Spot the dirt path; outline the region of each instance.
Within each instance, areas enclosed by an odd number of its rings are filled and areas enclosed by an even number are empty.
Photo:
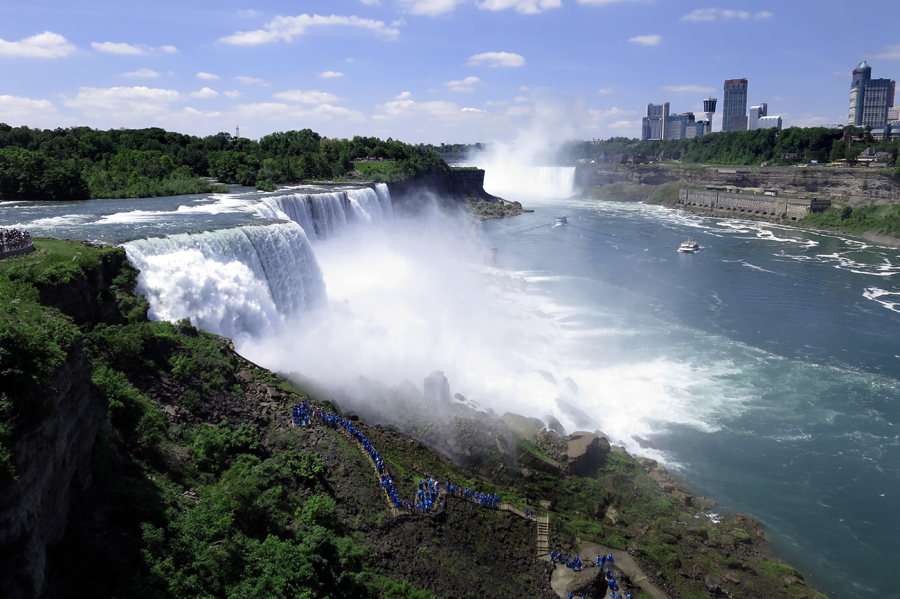
[[[593,543],[581,542],[581,551],[577,553],[585,564],[595,563],[597,555],[612,554],[617,567],[624,572],[643,590],[656,599],[670,599],[661,589],[652,584],[630,555],[625,552]],[[566,585],[570,582],[575,575],[574,571],[564,566],[557,565],[551,577],[551,587],[561,599],[567,599]]]

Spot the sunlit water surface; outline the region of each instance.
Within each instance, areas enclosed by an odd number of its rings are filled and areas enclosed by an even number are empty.
[[[600,430],[635,453],[661,459],[696,492],[717,499],[722,508],[748,513],[764,522],[778,554],[801,569],[818,589],[848,597],[898,597],[893,565],[900,528],[900,455],[897,426],[900,419],[900,283],[900,252],[839,235],[813,233],[766,224],[708,219],[640,204],[518,197],[534,213],[484,223],[479,231],[435,211],[415,219],[391,215],[387,205],[349,206],[361,216],[306,235],[300,225],[310,216],[276,211],[273,196],[245,189],[229,195],[59,203],[0,203],[0,225],[27,228],[34,234],[122,243],[143,270],[140,283],[157,318],[190,317],[209,330],[234,337],[240,352],[272,368],[302,373],[334,386],[363,375],[394,386],[405,378],[418,385],[434,368],[445,371],[455,391],[488,407],[540,417],[552,413],[569,429]],[[689,238],[700,242],[701,252],[680,255],[675,248]],[[555,224],[562,213],[570,224]]]

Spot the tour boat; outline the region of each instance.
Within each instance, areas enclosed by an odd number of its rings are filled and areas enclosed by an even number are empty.
[[[568,224],[567,217],[564,215],[557,218],[556,221],[557,224]]]
[[[689,241],[682,242],[678,250],[679,252],[692,253],[697,252],[700,248],[699,243],[695,241]]]

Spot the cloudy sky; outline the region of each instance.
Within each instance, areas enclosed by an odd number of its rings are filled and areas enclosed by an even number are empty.
[[[692,0],[259,0],[125,1],[0,1],[0,122],[46,128],[86,125],[99,128],[156,126],[202,136],[241,127],[241,136],[257,138],[273,131],[308,127],[330,137],[374,135],[412,142],[471,142],[510,139],[522,128],[542,128],[548,136],[584,139],[639,135],[645,104],[669,101],[673,112],[700,111],[702,97],[721,98],[724,79],[749,78],[749,104],[768,102],[770,114],[782,114],[786,126],[847,122],[850,72],[862,58],[871,63],[874,77],[900,78],[900,2],[882,0],[866,3],[859,20],[847,0],[744,1]]]

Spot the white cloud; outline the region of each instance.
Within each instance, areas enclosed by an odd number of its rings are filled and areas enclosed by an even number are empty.
[[[76,45],[69,43],[62,35],[47,31],[40,34],[35,35],[16,42],[12,42],[0,39],[0,56],[48,58],[58,58],[68,56],[77,50]]]
[[[307,104],[328,104],[342,101],[342,98],[332,94],[314,90],[310,91],[294,90],[273,94],[274,98],[288,102]]]
[[[164,53],[173,54],[178,52],[178,50],[176,47],[169,45],[165,45],[160,48]]]
[[[408,100],[412,98],[412,94],[408,91],[405,91],[400,94],[393,99],[396,100]]]
[[[326,16],[302,14],[298,16],[279,16],[265,25],[265,29],[243,32],[237,32],[230,36],[222,37],[219,41],[230,44],[250,46],[280,41],[292,42],[293,36],[306,34],[307,28],[314,26],[327,26],[338,25],[367,29],[390,38],[395,38],[400,34],[398,29],[389,27],[382,21],[361,18],[354,16],[340,16],[336,15]]]
[[[399,118],[424,118],[430,121],[457,122],[465,119],[480,118],[490,113],[482,111],[465,110],[455,103],[443,101],[415,102],[411,100],[396,100],[377,106],[383,113],[372,116],[373,120],[391,120]]]
[[[489,101],[485,102],[485,105],[490,106],[505,106],[510,104],[510,102],[506,100],[501,100],[503,101]]]
[[[463,112],[477,112],[475,113],[482,112],[486,112],[483,110],[469,107],[465,107],[460,110]]]
[[[518,54],[505,52],[487,52],[485,53],[477,54],[470,57],[468,64],[478,66],[486,63],[491,67],[519,67],[524,65],[525,61],[524,57]]]
[[[655,46],[660,44],[662,40],[662,36],[653,34],[655,35],[645,35],[629,38],[629,42],[647,46]]]
[[[532,108],[529,106],[521,105],[519,106],[512,106],[506,110],[506,116],[524,116],[532,114]]]
[[[129,78],[158,78],[161,74],[148,68],[142,68],[138,70],[133,72],[125,73],[121,76]]]
[[[615,91],[613,87],[606,87],[598,90],[597,94],[598,93],[601,95],[610,95],[614,93],[615,93]]]
[[[200,90],[192,93],[189,96],[193,98],[206,99],[217,97],[219,93],[209,87],[205,87]]]
[[[237,13],[240,18],[248,19],[252,19],[261,17],[262,13],[253,9],[245,9],[243,10],[238,10]]]
[[[834,76],[845,77],[849,77],[853,74],[849,71],[836,71],[831,74]]]
[[[198,72],[196,75],[197,78],[207,80],[217,80],[221,77],[215,74],[214,74],[203,72]]]
[[[704,9],[697,9],[688,14],[683,16],[681,20],[696,22],[723,20],[734,19],[747,20],[751,18],[760,19],[765,19],[774,16],[771,12],[765,11],[761,11],[751,15],[751,13],[747,11],[716,8],[708,8]]]
[[[96,51],[105,53],[118,54],[141,55],[147,53],[144,49],[138,46],[125,43],[120,43],[106,42],[100,43],[96,42],[92,42],[91,45]]]
[[[257,103],[236,106],[233,112],[233,116],[248,122],[254,120],[274,120],[315,121],[330,121],[339,119],[350,122],[366,121],[366,117],[363,113],[345,108],[332,106],[328,104],[323,104],[310,108],[280,103]]]
[[[631,131],[638,125],[638,121],[621,120],[615,122],[608,125],[607,128],[618,132],[624,132]]]
[[[36,121],[57,118],[56,107],[48,100],[35,100],[7,95],[0,95],[0,121],[12,126],[27,125],[34,126]]]
[[[237,90],[232,90],[230,91],[223,92],[223,93],[226,97],[234,99],[239,97],[243,95],[243,93]]]
[[[334,71],[326,71],[324,72],[319,74],[320,79],[321,78],[337,78],[342,77],[345,75],[343,73]]]
[[[215,111],[202,111],[195,109],[191,107],[186,107],[182,110],[182,114],[189,117],[212,118],[218,118],[224,116],[223,112]]]
[[[894,44],[896,45],[887,46],[882,53],[874,55],[873,58],[880,59],[900,59],[900,44]]]
[[[450,12],[455,8],[456,4],[460,3],[463,0],[396,0],[396,3],[404,10],[412,14],[431,16],[436,16]]]
[[[360,0],[363,4],[371,6],[376,6],[381,4],[380,0]]]
[[[518,103],[522,103],[527,102],[530,100],[528,97],[523,96],[519,96],[515,98],[514,97],[514,101]]]
[[[496,11],[513,8],[518,12],[524,14],[537,14],[545,10],[553,8],[558,8],[562,6],[561,0],[484,0],[476,3],[478,8]]]
[[[640,114],[637,111],[620,109],[616,107],[609,108],[611,109],[588,110],[589,116],[594,120],[604,120],[609,118]]]
[[[160,117],[169,113],[169,104],[182,98],[178,91],[139,86],[137,87],[123,87],[103,88],[81,87],[76,97],[65,99],[64,104],[68,107],[82,110],[84,115],[94,118],[127,120],[136,117]]]
[[[463,92],[469,92],[474,91],[474,85],[482,82],[479,77],[470,76],[462,80],[456,80],[445,83],[445,86],[449,87],[452,91]]]
[[[355,61],[355,59],[353,58],[348,58],[344,61],[347,63],[354,63]]]
[[[687,84],[683,85],[665,86],[664,85],[663,90],[671,93],[687,93],[706,94],[713,93],[716,89],[710,87],[692,84]]]
[[[245,85],[251,85],[255,84],[262,85],[267,85],[263,79],[255,78],[247,76],[237,76],[232,78]]]

